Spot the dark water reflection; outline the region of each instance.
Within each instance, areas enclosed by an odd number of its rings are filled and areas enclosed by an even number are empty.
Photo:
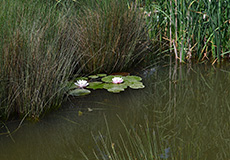
[[[105,117],[108,123],[110,131],[110,135],[116,140],[125,130],[119,118],[123,121],[127,128],[131,128],[135,129],[148,123],[148,129],[156,134],[157,143],[160,144],[160,149],[156,149],[157,154],[164,159],[206,159],[210,160],[215,159],[230,159],[230,92],[230,68],[226,67],[220,68],[215,68],[208,66],[179,67],[175,66],[170,69],[170,67],[160,68],[150,74],[145,73],[144,83],[147,87],[142,90],[133,90],[129,89],[119,94],[114,94],[103,91],[94,91],[90,96],[76,98],[64,104],[62,108],[48,115],[35,124],[25,122],[17,132],[12,133],[12,137],[5,135],[0,135],[0,160],[79,160],[84,159],[79,150],[82,149],[89,158],[94,160],[92,150],[99,153],[99,149],[95,144],[92,134],[94,135],[95,141],[102,141],[99,132],[106,138],[109,136],[105,123]],[[6,125],[11,132],[16,128],[19,122],[10,122]],[[4,132],[5,127],[1,126],[1,132]],[[169,155],[165,158],[164,150]]]

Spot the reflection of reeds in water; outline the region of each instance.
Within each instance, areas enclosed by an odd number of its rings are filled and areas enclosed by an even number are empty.
[[[162,98],[149,99],[151,104],[155,104],[155,111],[151,111],[159,118],[157,125],[160,127],[165,128],[171,137],[169,141],[173,145],[173,149],[175,158],[179,156],[183,159],[225,159],[230,156],[228,152],[230,146],[228,143],[228,136],[226,131],[230,132],[229,121],[229,95],[228,91],[230,86],[229,82],[229,76],[217,69],[209,68],[205,71],[198,67],[190,68],[186,69],[181,67],[173,69],[174,77],[171,82],[172,87],[171,96],[167,104],[165,105],[159,105],[158,100]],[[167,84],[161,84],[153,95],[162,95],[166,92],[165,99],[171,94],[167,90],[162,88]]]
[[[169,147],[165,148],[163,147],[167,146],[167,143],[161,143],[157,137],[158,135],[157,130],[152,129],[148,125],[149,122],[145,123],[147,124],[133,126],[130,130],[127,126],[124,121],[120,120],[120,122],[123,126],[123,129],[119,131],[121,132],[115,134],[110,132],[111,127],[108,123],[106,119],[105,120],[106,125],[107,129],[107,132],[106,136],[102,135],[99,131],[99,136],[94,136],[94,140],[96,144],[96,148],[94,151],[95,159],[106,160],[110,159],[113,160],[125,160],[132,159],[142,160],[157,159],[162,158],[167,159],[170,155],[170,149]],[[82,151],[81,151],[84,156],[87,160],[89,159],[86,154]]]
[[[171,159],[228,159],[230,146],[228,134],[230,130],[229,123],[230,122],[229,115],[230,111],[228,106],[230,102],[229,91],[230,84],[229,81],[229,73],[226,74],[218,69],[210,68],[206,70],[201,67],[187,68],[179,68],[175,67],[173,71],[174,78],[171,81],[171,95],[169,92],[168,73],[163,69],[149,79],[145,80],[146,89],[139,96],[139,103],[133,102],[134,104],[127,108],[128,114],[120,116],[121,122],[124,128],[117,129],[110,125],[111,122],[106,123],[108,129],[107,133],[99,133],[100,139],[95,140],[99,151],[95,149],[95,155],[98,155],[97,159],[139,159],[160,159],[160,157]],[[138,96],[133,94],[136,100]]]

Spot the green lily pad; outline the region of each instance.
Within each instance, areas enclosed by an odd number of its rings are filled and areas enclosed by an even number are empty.
[[[94,79],[95,79],[99,77],[98,75],[91,75],[87,77]]]
[[[129,86],[130,88],[135,89],[140,89],[145,87],[142,82],[132,82],[134,83],[130,83]]]
[[[97,74],[97,76],[102,77],[104,77],[108,75],[106,74]]]
[[[86,89],[76,89],[71,91],[70,90],[69,95],[74,96],[81,96],[86,95],[91,93],[91,91]]]
[[[134,82],[138,82],[142,80],[142,78],[138,76],[127,76],[123,78],[125,80],[123,81]]]
[[[119,77],[123,78],[123,76],[117,75],[108,75],[110,76],[103,77],[101,80],[104,82],[111,83],[113,78],[115,77]]]
[[[95,89],[93,90],[98,89],[103,89],[104,83],[100,82],[90,82],[88,87],[86,88]]]
[[[116,84],[111,83],[107,84],[104,84],[104,87],[102,88],[107,89],[107,91],[115,93],[119,93],[120,91],[124,91],[124,89],[128,87],[127,86],[126,84]]]
[[[139,82],[143,79],[141,77],[135,76],[131,76],[113,75],[108,75],[108,76],[105,74],[98,74],[96,75],[91,75],[87,77],[79,77],[77,78],[73,81],[68,82],[65,84],[66,92],[70,91],[69,92],[68,94],[72,96],[80,96],[89,94],[91,91],[87,89],[95,89],[93,90],[99,89],[103,89],[103,88],[109,91],[109,92],[118,93],[125,90],[128,86],[133,89],[138,89],[143,88],[145,87],[142,82]],[[74,84],[74,81],[81,80],[86,80],[89,78],[95,79],[100,77],[102,82],[98,81],[94,82],[89,82],[89,85],[85,88],[88,88],[86,89],[82,89],[78,87],[78,86]],[[121,77],[124,81],[123,83],[119,84],[114,84],[113,85],[112,80],[114,77]]]

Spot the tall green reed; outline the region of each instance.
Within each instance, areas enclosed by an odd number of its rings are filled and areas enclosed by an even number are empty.
[[[194,58],[199,60],[203,60],[207,59],[213,62],[220,61],[225,58],[228,58],[230,50],[229,45],[229,41],[230,29],[229,27],[230,7],[228,2],[219,0],[219,1],[192,0],[188,1],[183,0],[161,1],[156,0],[154,2],[147,0],[143,1],[144,3],[144,9],[147,11],[152,12],[152,14],[148,19],[149,23],[153,24],[154,28],[150,32],[150,36],[155,39],[155,34],[161,31],[162,38],[168,41],[169,47],[171,52],[170,53],[175,55],[175,59],[180,62],[184,62],[189,61]],[[161,40],[161,38],[157,40]]]
[[[51,108],[60,106],[65,92],[65,84],[75,67],[75,59],[78,59],[75,53],[77,49],[71,38],[75,31],[72,29],[67,17],[68,13],[58,10],[54,7],[54,3],[45,3],[32,0],[26,2],[24,1],[10,1],[2,0],[0,8],[0,26],[1,24],[0,58],[0,119],[7,119],[11,114],[16,113],[22,116],[26,116],[37,119],[41,114],[47,111]]]

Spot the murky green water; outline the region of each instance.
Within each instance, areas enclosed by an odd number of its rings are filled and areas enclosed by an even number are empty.
[[[230,68],[217,69],[210,66],[176,67],[168,67],[160,68],[153,72],[147,72],[142,76],[146,88],[141,90],[133,90],[129,89],[119,94],[115,94],[104,91],[93,91],[93,94],[83,97],[72,99],[64,104],[62,108],[57,111],[51,113],[37,123],[34,124],[26,122],[22,124],[21,128],[14,132],[17,127],[19,122],[9,122],[7,125],[8,129],[12,132],[11,137],[9,134],[0,136],[0,160],[79,160],[84,159],[79,150],[82,149],[90,160],[96,159],[93,155],[93,150],[99,154],[100,148],[94,142],[100,143],[102,139],[111,136],[115,146],[119,138],[119,134],[125,135],[125,130],[123,125],[125,124],[127,129],[131,128],[134,132],[140,128],[145,128],[147,123],[149,132],[154,133],[156,146],[154,152],[158,155],[163,155],[162,159],[206,159],[210,160],[230,159],[230,72]],[[2,124],[1,129],[2,134],[6,129]],[[164,156],[164,151],[167,151],[168,156]],[[105,118],[108,124],[108,128],[106,127]],[[124,136],[124,141],[128,140]],[[107,133],[109,128],[110,134]]]

